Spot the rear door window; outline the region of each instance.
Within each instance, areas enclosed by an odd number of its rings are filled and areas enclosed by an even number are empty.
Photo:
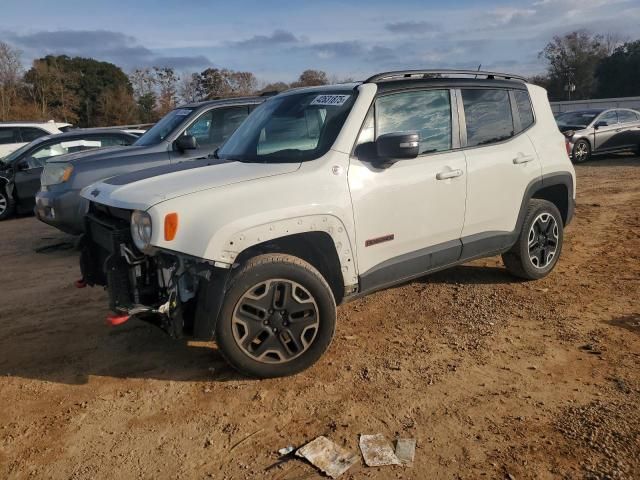
[[[13,127],[0,127],[0,144],[7,144],[20,143],[18,135],[18,129]]]
[[[513,137],[515,133],[511,106],[508,91],[500,89],[462,89],[462,96],[467,128],[467,146],[471,147],[475,146],[486,145],[503,141]]]
[[[534,116],[531,101],[528,92],[521,90],[515,90],[514,95],[520,120],[520,125],[522,130],[525,130],[531,126],[534,122]]]
[[[38,128],[22,127],[21,126],[20,130],[22,141],[28,143],[36,139],[49,134],[49,133]]]
[[[407,132],[417,131],[421,139],[419,153],[424,154],[450,150],[452,146],[452,127],[450,90],[424,90],[391,94],[378,98],[375,105],[376,111],[376,131],[377,137],[388,133]]]
[[[619,123],[633,123],[638,121],[638,119],[635,113],[631,111],[625,110],[619,110],[618,113],[618,117]]]

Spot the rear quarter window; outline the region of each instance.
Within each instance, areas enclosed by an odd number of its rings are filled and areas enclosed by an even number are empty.
[[[512,113],[508,90],[498,89],[462,89],[462,97],[466,120],[467,142],[468,147],[487,145],[500,142],[513,137],[515,133]]]
[[[517,109],[519,116],[521,129],[524,130],[530,127],[534,122],[534,115],[530,98],[528,92],[520,90],[515,90],[514,95],[516,102]]]

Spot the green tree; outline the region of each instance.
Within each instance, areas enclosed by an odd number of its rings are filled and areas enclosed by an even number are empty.
[[[600,98],[614,97],[635,96],[640,95],[640,57],[640,40],[626,43],[615,50],[612,55],[603,59],[598,65],[596,71],[597,88],[596,89],[596,96]]]
[[[308,69],[301,73],[297,81],[291,84],[292,87],[297,87],[314,86],[325,85],[329,83],[328,76],[324,71]]]
[[[583,99],[591,97],[594,90],[594,75],[598,63],[607,56],[609,45],[605,36],[593,34],[587,31],[582,30],[572,32],[562,36],[555,36],[538,56],[547,60],[548,85],[549,95],[552,100],[570,99]]]
[[[43,58],[35,60],[33,66],[25,76],[25,80],[34,94],[42,111],[49,111],[69,121],[77,120],[78,125],[84,127],[98,126],[103,115],[100,99],[105,91],[114,91],[125,92],[129,96],[133,95],[132,87],[126,74],[117,66],[107,62],[103,62],[88,58],[49,55]]]

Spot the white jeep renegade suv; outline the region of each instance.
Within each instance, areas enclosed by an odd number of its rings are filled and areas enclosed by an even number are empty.
[[[120,324],[134,315],[159,324],[172,335],[216,340],[223,355],[237,370],[259,377],[290,375],[309,367],[327,350],[336,327],[336,305],[386,287],[480,257],[501,254],[507,269],[519,278],[538,279],[550,273],[560,257],[564,228],[574,213],[575,174],[543,89],[509,75],[482,72],[426,70],[379,74],[359,83],[297,89],[275,96],[257,108],[211,159],[156,168],[112,178],[83,190],[90,203],[81,261],[83,276],[78,285],[106,285],[110,294],[110,324]]]

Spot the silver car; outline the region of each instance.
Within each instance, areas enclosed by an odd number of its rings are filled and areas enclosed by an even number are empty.
[[[569,152],[574,163],[579,163],[589,160],[592,155],[615,153],[629,151],[640,153],[640,112],[629,109],[616,108],[618,109],[593,109],[568,112],[558,115],[556,120],[560,130],[567,138]]]

